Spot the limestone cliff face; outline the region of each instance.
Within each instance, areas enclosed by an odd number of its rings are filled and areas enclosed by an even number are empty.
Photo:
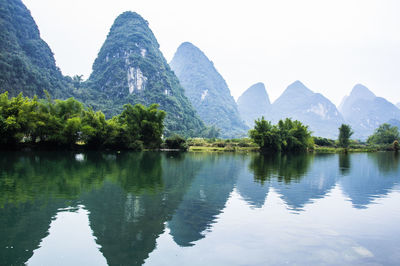
[[[179,46],[170,64],[185,90],[186,95],[196,109],[200,117],[207,125],[218,127],[221,131],[221,137],[229,137],[227,138],[246,136],[248,128],[242,120],[239,114],[236,102],[230,93],[230,91],[224,79],[216,69],[214,65],[201,50],[189,42],[185,42]]]
[[[147,81],[147,77],[144,76],[140,69],[141,68],[129,67],[128,66],[127,81],[128,81],[129,93],[131,94],[135,91],[139,91],[146,88],[145,87]]]
[[[105,93],[110,98],[124,98],[132,94],[137,94],[145,91],[146,87],[150,88],[148,82],[149,78],[154,78],[155,71],[166,70],[165,61],[160,51],[158,50],[159,46],[155,37],[149,28],[147,22],[141,16],[136,13],[130,12],[125,12],[118,17],[111,28],[106,40],[101,49],[93,65],[93,70],[88,83],[91,87]]]
[[[140,103],[146,105],[156,103],[160,105],[160,109],[167,111],[166,123],[166,134],[175,133],[186,135],[195,135],[203,129],[204,125],[197,115],[191,104],[184,94],[184,90],[159,49],[159,45],[147,22],[139,14],[132,12],[124,12],[115,21],[93,65],[93,71],[86,85],[90,94],[96,93],[95,99],[91,101],[108,116],[118,114],[122,109],[123,105],[128,103],[133,104]]]

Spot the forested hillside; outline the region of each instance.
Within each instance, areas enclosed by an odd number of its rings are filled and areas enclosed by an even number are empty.
[[[11,96],[15,96],[22,92],[26,95],[31,97],[35,95],[43,97],[45,89],[54,97],[59,98],[66,98],[69,90],[68,83],[68,79],[63,77],[58,67],[56,66],[53,54],[46,42],[41,39],[39,30],[29,11],[20,0],[0,0],[0,92],[8,91]]]
[[[199,135],[205,128],[189,101],[184,94],[184,90],[159,49],[159,45],[147,22],[139,14],[132,12],[124,12],[115,21],[93,65],[93,71],[88,80],[84,85],[87,89],[88,94],[82,93],[81,98],[89,97],[83,100],[96,109],[102,110],[108,117],[121,112],[123,105],[127,103],[149,105],[155,103],[159,104],[161,109],[168,113],[165,122],[166,134],[177,133],[190,136]]]

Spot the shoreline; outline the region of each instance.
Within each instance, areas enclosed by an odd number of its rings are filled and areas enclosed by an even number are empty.
[[[148,149],[144,148],[143,150],[125,149],[99,148],[91,148],[85,147],[81,145],[75,145],[71,147],[55,146],[35,146],[28,145],[24,146],[14,147],[9,147],[5,149],[0,149],[0,151],[6,152],[7,151],[20,151],[24,152],[47,151],[72,151],[83,152],[87,151],[110,152],[132,151],[134,152],[147,151],[170,152],[199,152],[222,153],[228,152],[229,153],[239,153],[260,152],[260,148],[255,146],[246,147],[236,146],[228,146],[223,147],[211,146],[189,146],[187,150],[177,149],[169,149],[165,148],[155,149]],[[346,153],[363,153],[386,152],[396,152],[393,148],[389,146],[374,146],[372,147],[368,147],[348,148]],[[305,151],[305,153],[324,154],[345,154],[346,152],[344,148],[328,147],[321,146],[317,146],[311,150]]]

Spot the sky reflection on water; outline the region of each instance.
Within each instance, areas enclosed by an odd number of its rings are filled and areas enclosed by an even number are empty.
[[[323,265],[355,265],[376,264],[395,265],[400,259],[399,231],[400,217],[400,157],[393,153],[352,154],[348,155],[320,155],[264,156],[256,154],[156,153],[147,152],[114,154],[90,153],[76,155],[72,153],[0,153],[0,222],[4,225],[0,229],[0,260],[6,264],[49,265],[63,257],[66,264],[85,265],[140,265],[145,263],[151,265],[169,264],[192,265],[272,265],[276,264]]]

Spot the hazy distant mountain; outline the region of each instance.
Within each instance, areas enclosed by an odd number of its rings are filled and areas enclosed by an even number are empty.
[[[353,89],[350,95],[344,98],[339,108],[339,109],[347,123],[348,123],[352,126],[354,133],[353,138],[365,139],[374,132],[374,130],[382,124],[387,122],[391,119],[395,119],[400,120],[400,111],[396,106],[385,99],[377,96],[364,86],[358,83]]]
[[[139,14],[132,12],[123,12],[115,21],[93,65],[93,71],[86,85],[91,91],[95,98],[92,102],[109,116],[120,113],[124,104],[129,103],[133,104],[140,103],[146,105],[154,103],[160,104],[160,109],[167,111],[165,125],[168,133],[178,133],[188,135],[196,135],[205,127],[197,115],[194,109],[185,95],[182,87],[159,49],[159,45],[147,22]]]
[[[399,127],[398,128],[400,131],[400,120],[394,119],[389,119],[391,120],[387,121],[387,123],[393,126]]]
[[[207,125],[220,128],[222,137],[236,137],[246,135],[248,128],[244,123],[240,117],[235,100],[231,95],[228,87],[223,77],[219,74],[214,65],[199,48],[190,43],[186,42],[179,46],[170,64],[185,90],[186,95],[194,106],[200,117]]]
[[[296,81],[287,87],[283,94],[274,102],[267,118],[267,120],[271,120],[275,123],[280,119],[290,118],[298,120],[307,125],[313,131],[313,135],[317,136],[333,138],[337,138],[338,134],[338,129],[344,121],[342,116],[337,109],[336,106],[321,94],[313,92],[302,83],[300,81]]]
[[[267,92],[263,83],[256,83],[249,88],[239,97],[237,101],[239,113],[249,127],[252,128],[254,125],[254,120],[266,115],[271,105]]]
[[[400,102],[395,105],[400,109]]]
[[[68,84],[58,67],[56,66],[53,54],[46,42],[41,39],[39,30],[29,11],[23,3],[19,0],[0,0],[0,92],[8,91],[10,96],[15,96],[21,92],[26,96],[44,96],[44,90],[48,91],[52,97],[65,98],[66,89]]]

